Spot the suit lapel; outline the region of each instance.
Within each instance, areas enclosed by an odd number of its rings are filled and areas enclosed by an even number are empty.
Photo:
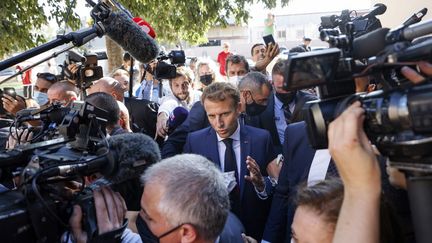
[[[216,164],[220,169],[221,167],[219,155],[218,146],[218,138],[217,140],[216,132],[210,126],[209,131],[207,134],[208,138],[207,139],[206,146],[209,146],[208,155],[210,160]]]
[[[243,198],[244,188],[246,182],[245,181],[244,177],[247,173],[246,160],[247,156],[250,155],[250,151],[251,141],[249,134],[247,133],[247,129],[245,126],[241,126],[240,129],[240,150],[241,154],[240,159],[240,179],[239,177],[240,183],[240,192],[241,198]]]

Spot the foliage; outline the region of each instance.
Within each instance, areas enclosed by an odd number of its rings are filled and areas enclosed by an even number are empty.
[[[0,58],[17,51],[26,50],[47,41],[42,33],[38,31],[52,19],[60,26],[64,26],[65,19],[67,22],[67,26],[76,29],[81,25],[77,14],[73,12],[73,8],[76,6],[76,0],[47,0],[43,1],[33,0],[1,0],[0,9]],[[50,13],[47,17],[45,15],[44,9],[49,9]],[[67,8],[72,7],[72,14],[68,14]]]

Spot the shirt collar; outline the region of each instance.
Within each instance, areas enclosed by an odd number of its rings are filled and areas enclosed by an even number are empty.
[[[277,109],[282,109],[283,105],[283,104],[277,97],[275,93],[274,95],[274,99],[275,105]]]
[[[237,126],[238,124],[237,128],[231,136],[228,137],[232,139],[235,141],[240,141],[240,125],[238,121],[237,122]],[[219,142],[220,142],[225,139],[223,138],[222,138],[216,133],[218,141]]]

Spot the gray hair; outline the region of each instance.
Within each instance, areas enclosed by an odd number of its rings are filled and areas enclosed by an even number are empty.
[[[251,90],[253,92],[261,92],[263,85],[267,86],[270,90],[272,90],[272,86],[265,75],[260,72],[253,71],[246,74],[240,81],[238,85],[238,89],[241,91],[247,89]]]
[[[141,178],[143,185],[153,184],[161,186],[164,193],[162,196],[158,206],[158,210],[173,227],[186,223],[192,224],[197,230],[199,235],[204,239],[209,240],[215,240],[222,231],[229,212],[229,201],[228,192],[224,182],[222,174],[218,168],[211,162],[203,156],[191,154],[183,154],[165,159],[155,164],[148,168]]]

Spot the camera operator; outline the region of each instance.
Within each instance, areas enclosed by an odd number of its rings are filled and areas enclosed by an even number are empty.
[[[77,100],[78,96],[78,92],[74,84],[68,81],[62,81],[54,83],[48,90],[47,93],[49,103],[58,102],[65,106],[68,106],[72,101]]]
[[[161,104],[158,111],[157,124],[157,135],[165,139],[168,131],[167,122],[170,115],[175,108],[181,106],[188,110],[189,110],[195,102],[199,101],[201,94],[201,92],[192,89],[192,85],[194,78],[193,72],[189,68],[185,67],[177,67],[176,73],[176,77],[169,80],[170,87],[172,92],[172,95],[165,96],[161,101]]]
[[[142,177],[144,188],[141,200],[141,210],[137,222],[138,230],[143,238],[127,229],[123,233],[122,242],[149,242],[153,240],[161,242],[214,242],[222,231],[229,212],[229,204],[228,193],[221,172],[209,161],[202,156],[183,154],[159,162],[148,168]],[[124,202],[118,194],[106,188],[102,188],[102,190],[94,192],[94,196],[99,234],[106,234],[100,239],[113,241],[114,237],[113,232],[119,234],[122,230],[126,208]],[[86,242],[88,238],[81,226],[82,213],[79,206],[75,206],[73,214],[70,221],[73,237],[78,242]]]
[[[372,147],[363,129],[363,122],[365,118],[364,111],[359,102],[355,102],[330,124],[328,132],[329,140],[329,149],[335,162],[344,185],[344,199],[338,221],[333,242],[379,242],[379,199],[381,192],[380,170]],[[402,67],[402,73],[414,83],[419,83],[425,80],[425,77],[409,67]],[[417,65],[423,73],[432,77],[432,67],[431,63],[421,62]]]

